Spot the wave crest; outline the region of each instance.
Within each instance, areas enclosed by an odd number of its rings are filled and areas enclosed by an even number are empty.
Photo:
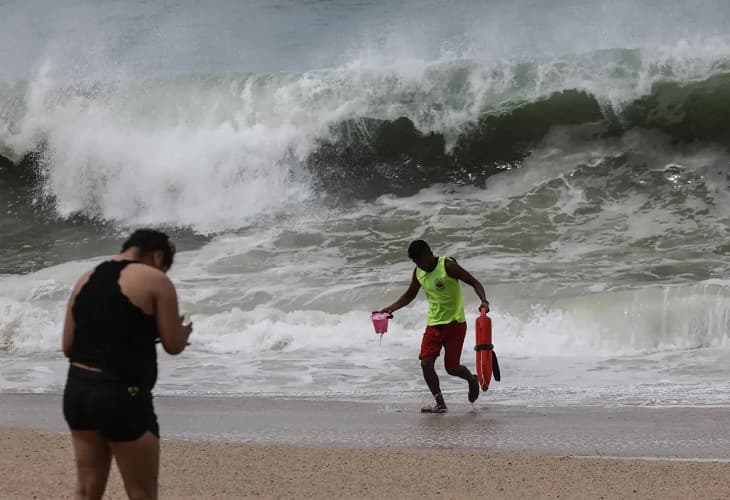
[[[0,178],[35,186],[63,218],[78,213],[122,223],[150,223],[192,227],[207,232],[241,227],[255,217],[291,208],[292,203],[317,202],[322,192],[335,201],[372,198],[385,193],[408,195],[435,183],[484,184],[486,177],[519,166],[555,127],[572,127],[574,141],[615,135],[638,128],[658,131],[680,141],[730,142],[730,126],[725,118],[730,110],[730,66],[724,56],[668,57],[637,50],[617,49],[543,61],[506,61],[446,60],[399,67],[367,67],[355,63],[332,69],[301,73],[195,76],[150,80],[74,82],[56,81],[48,68],[25,87],[19,83],[0,87],[0,150],[20,168],[0,165]]]

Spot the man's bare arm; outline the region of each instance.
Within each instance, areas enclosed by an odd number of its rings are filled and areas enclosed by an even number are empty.
[[[163,347],[168,354],[178,354],[184,350],[187,344],[188,337],[192,331],[192,324],[183,325],[180,319],[178,301],[176,291],[172,283],[167,276],[161,273],[157,273],[155,287],[155,310],[158,329]]]
[[[481,301],[483,305],[487,307],[487,311],[489,310],[488,301],[486,298],[486,294],[482,284],[467,271],[460,266],[456,261],[450,260],[445,261],[445,269],[448,275],[454,278],[458,279],[471,286]]]
[[[411,282],[406,292],[393,303],[382,310],[386,312],[391,313],[407,305],[414,300],[417,295],[420,288],[420,284],[416,277],[416,270],[414,269]]]
[[[66,309],[62,338],[62,349],[66,357],[70,357],[74,337],[75,323],[73,316],[73,308],[76,297],[83,286],[88,280],[92,272],[88,272],[82,276],[76,284],[69,298]]]

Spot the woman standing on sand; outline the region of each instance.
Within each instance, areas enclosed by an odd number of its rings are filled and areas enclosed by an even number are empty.
[[[68,302],[63,334],[63,350],[70,363],[63,404],[64,416],[71,430],[77,469],[76,498],[102,498],[114,454],[129,498],[157,498],[159,462],[159,429],[152,401],[152,390],[157,376],[156,343],[159,339],[167,353],[178,354],[185,349],[193,325],[181,323],[175,287],[166,274],[173,262],[175,247],[166,234],[151,229],[141,229],[134,232],[123,245],[121,253],[100,264],[79,279]]]

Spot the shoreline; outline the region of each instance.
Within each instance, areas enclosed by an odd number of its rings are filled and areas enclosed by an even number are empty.
[[[466,452],[552,456],[596,457],[705,461],[730,461],[730,412],[721,407],[671,408],[639,407],[537,407],[478,404],[475,412],[468,403],[450,405],[449,413],[442,415],[422,415],[416,403],[354,402],[292,399],[191,397],[157,397],[155,403],[163,440],[348,448],[453,449]],[[0,427],[27,428],[43,431],[67,431],[66,425],[61,415],[61,395],[2,393],[0,397]]]

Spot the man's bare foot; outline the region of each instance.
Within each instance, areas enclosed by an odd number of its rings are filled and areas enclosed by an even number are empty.
[[[442,395],[441,393],[434,395],[435,400],[435,404],[423,407],[421,410],[422,413],[446,413],[448,410]]]
[[[447,413],[448,411],[447,407],[444,405],[435,404],[433,405],[425,406],[421,408],[421,413]]]

